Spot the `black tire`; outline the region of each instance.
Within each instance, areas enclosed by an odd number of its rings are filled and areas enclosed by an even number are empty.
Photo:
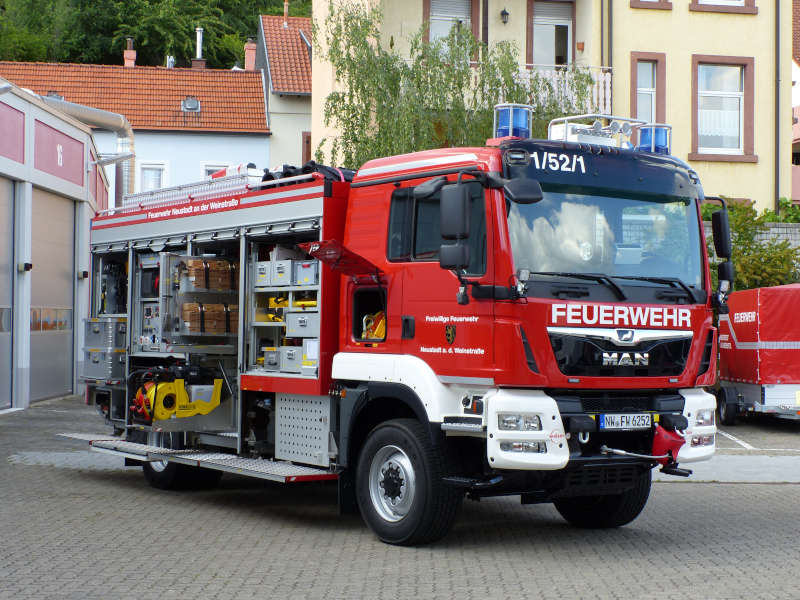
[[[565,520],[578,527],[599,529],[619,527],[630,523],[639,515],[646,505],[651,487],[651,469],[641,474],[634,487],[620,494],[596,496],[567,498],[554,501],[555,507]]]
[[[736,393],[735,388],[721,387],[717,395],[717,404],[719,420],[720,423],[727,426],[732,426],[736,424],[736,418],[737,414],[736,407]]]
[[[420,423],[412,419],[397,419],[379,425],[368,436],[360,452],[356,470],[356,497],[361,514],[369,528],[384,542],[397,545],[417,545],[436,541],[448,533],[452,526],[463,498],[463,493],[456,488],[445,486],[442,481],[443,467],[441,456],[434,448],[428,433]]]
[[[142,462],[144,477],[153,488],[168,490],[203,489],[211,489],[217,486],[223,474],[222,471],[193,467],[172,462],[156,461],[154,462]],[[182,434],[176,432],[170,433],[150,432],[147,436],[147,445],[174,449],[183,448]]]

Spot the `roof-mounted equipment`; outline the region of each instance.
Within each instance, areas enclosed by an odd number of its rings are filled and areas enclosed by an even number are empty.
[[[633,149],[637,151],[664,154],[670,154],[672,127],[666,124],[652,123],[637,119],[599,114],[587,114],[553,119],[548,126],[548,139]],[[638,145],[632,142],[638,135]]]

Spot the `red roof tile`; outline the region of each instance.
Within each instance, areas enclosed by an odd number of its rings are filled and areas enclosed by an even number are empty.
[[[273,92],[288,94],[311,95],[311,61],[309,48],[301,37],[301,32],[310,43],[311,39],[311,19],[306,17],[288,17],[284,28],[284,16],[261,15],[261,20],[265,38],[269,71]]]
[[[53,91],[68,101],[122,114],[128,119],[134,129],[247,132],[268,133],[261,73],[255,72],[203,69],[185,69],[141,66],[133,67],[56,63],[29,63],[0,61],[0,75],[19,86],[43,95]],[[190,95],[199,98],[201,109],[199,113],[182,112],[180,102]]]

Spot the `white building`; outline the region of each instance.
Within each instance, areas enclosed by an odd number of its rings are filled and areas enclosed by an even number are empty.
[[[56,96],[71,102],[121,114],[127,118],[134,131],[133,149],[135,156],[132,184],[125,192],[138,192],[200,180],[210,172],[225,166],[253,162],[259,167],[269,167],[271,146],[266,110],[264,74],[254,69],[255,44],[249,44],[246,70],[227,70],[205,69],[203,60],[194,60],[195,69],[135,66],[135,49],[125,50],[125,66],[48,63],[0,62],[0,76],[42,95]],[[119,151],[117,133],[99,130],[94,134],[101,155],[113,155]],[[118,202],[122,191],[116,189],[115,168],[112,164],[106,170]]]

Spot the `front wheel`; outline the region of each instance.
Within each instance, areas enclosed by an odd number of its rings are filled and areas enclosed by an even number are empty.
[[[573,525],[584,528],[611,528],[625,525],[633,521],[641,512],[644,508],[648,499],[651,487],[651,471],[648,469],[638,477],[634,487],[619,494],[570,498],[566,498],[554,501],[554,505],[563,518]]]
[[[417,421],[410,419],[397,419],[381,424],[370,433],[360,453],[356,473],[356,496],[360,511],[367,524],[383,542],[400,545],[413,545],[431,542],[442,538],[452,526],[463,497],[459,490],[445,486],[442,482],[443,468],[440,455],[436,452],[425,428]]]

